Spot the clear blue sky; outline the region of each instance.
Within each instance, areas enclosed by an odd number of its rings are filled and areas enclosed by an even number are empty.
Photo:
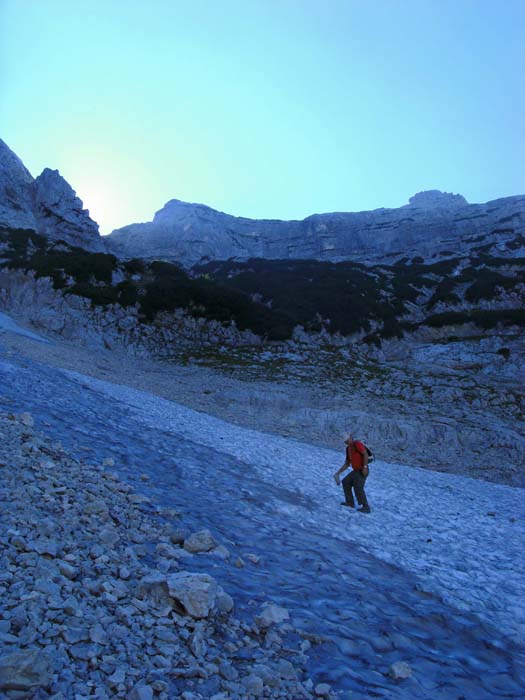
[[[404,204],[415,191],[436,188],[463,194],[474,203],[525,192],[525,0],[148,0],[0,0],[0,135],[21,158],[35,177],[45,167],[58,168],[84,201],[104,233],[131,222],[148,220],[171,198],[204,203],[228,213],[259,218],[302,218],[312,213],[361,210]]]

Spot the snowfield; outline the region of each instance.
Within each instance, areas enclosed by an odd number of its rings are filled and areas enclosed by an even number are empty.
[[[366,492],[373,512],[367,516],[340,506],[343,490],[335,485],[332,475],[344,462],[344,444],[336,451],[241,427],[142,391],[40,363],[4,350],[0,331],[0,406],[3,410],[32,412],[38,428],[84,455],[86,466],[111,456],[120,475],[152,500],[154,505],[180,510],[186,526],[207,527],[230,552],[230,560],[212,554],[195,556],[187,564],[194,570],[210,571],[233,597],[240,612],[269,599],[289,609],[294,624],[312,641],[310,671],[316,682],[327,682],[345,698],[364,697],[446,700],[488,700],[524,697],[525,581],[524,569],[525,501],[522,489],[381,461],[378,454],[371,466]],[[401,660],[412,668],[411,678],[396,682],[387,676],[390,665]],[[4,323],[5,333],[17,332],[11,323]]]
[[[221,479],[220,455],[229,454],[247,465],[247,469],[256,471],[264,481],[296,494],[297,504],[276,502],[272,505],[279,512],[293,518],[298,526],[312,526],[329,538],[333,535],[415,575],[423,590],[433,593],[460,610],[472,612],[518,642],[525,639],[525,580],[523,548],[525,544],[525,504],[522,490],[459,476],[378,461],[372,463],[366,489],[372,512],[369,517],[341,506],[342,489],[337,487],[331,476],[344,461],[344,443],[340,453],[280,437],[242,428],[149,394],[65,370],[67,376],[116,402],[131,407],[138,422],[160,429],[182,439],[198,442],[215,450],[214,478]],[[255,499],[266,500],[265,493],[253,493]]]

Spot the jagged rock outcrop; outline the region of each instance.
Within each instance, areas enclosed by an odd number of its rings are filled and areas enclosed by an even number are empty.
[[[57,170],[45,169],[35,180],[18,157],[9,148],[0,138],[0,227],[7,227],[17,229],[30,229],[52,240],[62,240],[90,251],[105,251],[106,247],[98,232],[98,225],[92,220],[75,192]]]
[[[235,258],[241,260],[253,257],[272,259],[315,259],[333,261],[348,259],[363,262],[391,262],[406,256],[430,256],[440,253],[468,251],[472,245],[482,243],[504,246],[525,233],[525,196],[508,197],[483,204],[468,204],[462,196],[433,190],[416,194],[407,205],[396,209],[380,209],[355,213],[332,213],[312,215],[301,221],[259,220],[231,216],[203,205],[171,200],[155,216],[152,222],[130,225],[113,231],[107,240],[113,253],[126,258],[137,257],[181,262],[188,267],[206,260]]]
[[[429,190],[427,191],[419,192],[409,199],[409,204],[405,206],[418,207],[426,209],[440,207],[438,208],[450,209],[457,207],[467,206],[468,202],[462,195],[442,192],[438,190]]]
[[[97,224],[90,218],[88,210],[83,209],[83,204],[67,181],[60,175],[59,171],[46,168],[35,180],[33,184],[35,195],[35,212],[37,223],[37,230],[51,240],[61,239],[78,246],[91,250],[104,250],[104,246],[100,238]]]
[[[22,162],[7,146],[0,138],[0,226],[16,228],[25,228],[34,229],[36,225],[33,209],[34,205],[33,188],[33,178]]]

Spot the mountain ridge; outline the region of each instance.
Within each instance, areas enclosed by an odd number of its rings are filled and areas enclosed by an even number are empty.
[[[280,259],[313,259],[335,262],[346,260],[378,263],[383,258],[400,258],[406,255],[437,256],[450,247],[456,252],[468,253],[475,238],[482,236],[496,246],[525,233],[525,194],[496,199],[482,204],[470,204],[460,195],[431,190],[414,195],[407,204],[397,208],[383,208],[359,212],[335,212],[310,215],[302,220],[254,219],[233,216],[199,203],[189,203],[173,198],[156,212],[151,222],[132,224],[114,230],[107,238],[108,249],[120,258],[158,259],[182,264],[186,267],[213,260],[247,260],[251,258]]]
[[[462,195],[431,190],[416,193],[404,206],[352,212],[314,213],[300,220],[258,219],[234,216],[214,209],[205,204],[172,199],[156,212],[151,222],[128,224],[101,238],[97,226],[71,187],[58,171],[46,168],[35,180],[19,157],[0,139],[0,227],[31,230],[53,241],[63,240],[67,243],[94,252],[110,252],[122,259],[138,258],[180,263],[187,268],[215,260],[262,258],[270,260],[307,259],[333,262],[348,261],[376,264],[396,262],[406,257],[424,257],[427,261],[451,254],[468,255],[480,242],[507,257],[525,256],[525,194],[503,197],[480,204],[469,204]]]

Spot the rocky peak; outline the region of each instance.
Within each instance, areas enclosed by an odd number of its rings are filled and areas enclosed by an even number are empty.
[[[204,216],[220,216],[222,212],[219,212],[206,205],[197,203],[191,203],[176,199],[171,199],[165,204],[163,208],[156,212],[153,222],[157,224],[164,224],[171,225],[174,220],[181,222],[198,221]]]
[[[409,199],[409,203],[407,206],[417,207],[426,209],[437,208],[448,208],[467,206],[468,202],[462,195],[444,192],[437,190],[428,190],[417,193]]]
[[[31,229],[53,240],[62,239],[71,244],[93,251],[103,251],[106,247],[99,235],[98,226],[91,218],[73,189],[57,170],[46,169],[34,180],[17,155],[0,139],[0,226],[17,229]]]
[[[63,239],[73,244],[92,249],[99,244],[102,250],[102,244],[99,240],[98,226],[89,216],[89,211],[82,208],[83,204],[67,181],[60,175],[59,171],[46,168],[34,182],[35,194],[35,211],[40,232],[52,239]]]
[[[33,194],[32,190],[33,178],[16,154],[0,139],[0,225],[15,228],[35,228],[35,219],[33,213]]]

